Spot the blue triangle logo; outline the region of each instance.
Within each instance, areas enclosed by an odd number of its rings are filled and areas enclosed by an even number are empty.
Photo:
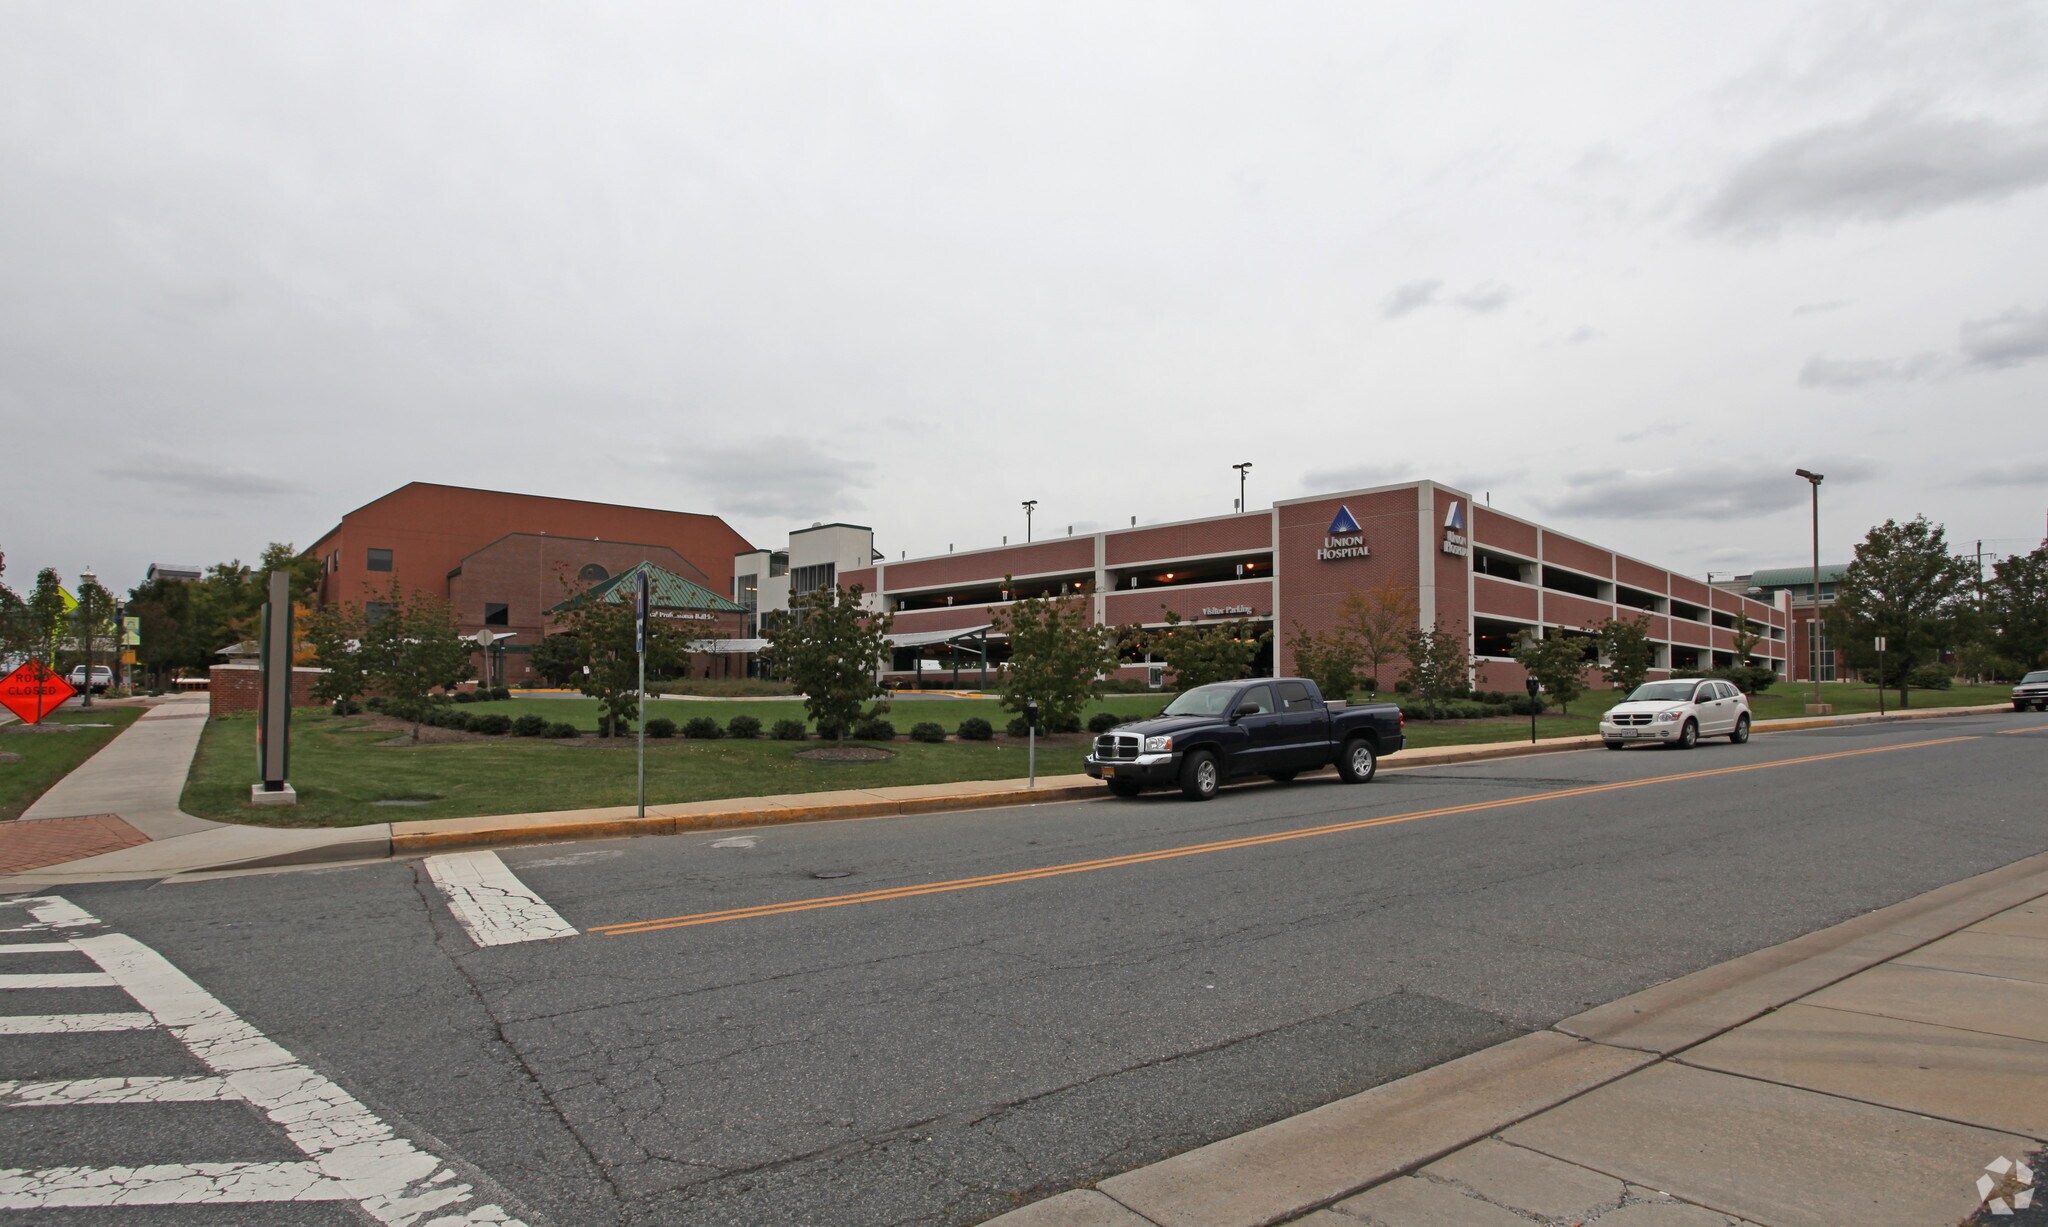
[[[1328,531],[1328,536],[1355,534],[1361,532],[1360,526],[1346,506],[1340,505],[1340,509],[1332,522]]]
[[[1444,528],[1461,533],[1465,531],[1465,518],[1461,500],[1452,500],[1445,520]]]

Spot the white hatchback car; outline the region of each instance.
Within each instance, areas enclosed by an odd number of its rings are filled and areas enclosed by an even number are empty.
[[[1599,730],[1607,749],[1621,749],[1632,743],[1654,743],[1689,750],[1701,737],[1726,736],[1736,745],[1749,740],[1752,719],[1747,697],[1732,683],[1714,679],[1677,679],[1649,682],[1636,688],[1625,701],[1603,714]]]

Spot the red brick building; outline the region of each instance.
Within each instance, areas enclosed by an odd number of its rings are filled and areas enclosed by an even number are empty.
[[[988,626],[992,612],[1013,597],[1056,591],[1089,593],[1096,622],[1161,627],[1168,609],[1193,622],[1245,618],[1276,633],[1264,667],[1290,674],[1294,663],[1286,642],[1298,628],[1329,631],[1347,594],[1392,582],[1412,600],[1420,627],[1436,625],[1463,635],[1479,662],[1478,683],[1487,689],[1518,689],[1525,672],[1508,658],[1520,636],[1537,628],[1589,629],[1612,617],[1646,619],[1656,651],[1654,677],[1734,664],[1736,631],[1745,618],[1761,630],[1752,657],[1784,675],[1788,658],[1789,600],[1759,601],[1609,550],[1537,523],[1473,504],[1469,494],[1437,483],[1421,482],[1285,501],[1262,511],[900,561],[840,573],[838,583],[862,586],[895,615],[894,632],[910,641],[929,640],[923,633]],[[1143,677],[1143,662],[1131,662],[1124,674]]]
[[[449,601],[465,635],[485,629],[512,638],[503,647],[508,681],[528,676],[525,657],[545,629],[547,611],[564,600],[565,588],[580,592],[646,561],[719,595],[732,590],[733,558],[752,546],[717,516],[413,482],[350,512],[305,552],[324,564],[320,601],[373,603],[396,582],[402,591],[423,591]]]

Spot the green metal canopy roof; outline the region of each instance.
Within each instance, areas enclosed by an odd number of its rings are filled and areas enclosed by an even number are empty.
[[[1810,566],[1799,566],[1756,571],[1748,577],[1750,586],[1768,589],[1781,588],[1810,587],[1814,581],[1814,569]],[[1819,569],[1820,582],[1824,584],[1839,581],[1847,569],[1847,564],[1823,564]]]
[[[746,613],[744,607],[707,589],[650,562],[644,561],[553,607],[552,612],[576,606],[586,601],[595,600],[610,604],[630,604],[636,589],[636,576],[643,571],[648,574],[650,603],[653,608],[697,610],[716,613]]]

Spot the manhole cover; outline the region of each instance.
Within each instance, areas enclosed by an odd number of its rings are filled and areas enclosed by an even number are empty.
[[[851,871],[842,871],[834,870],[816,872],[811,875],[814,879],[837,879],[851,876]]]

